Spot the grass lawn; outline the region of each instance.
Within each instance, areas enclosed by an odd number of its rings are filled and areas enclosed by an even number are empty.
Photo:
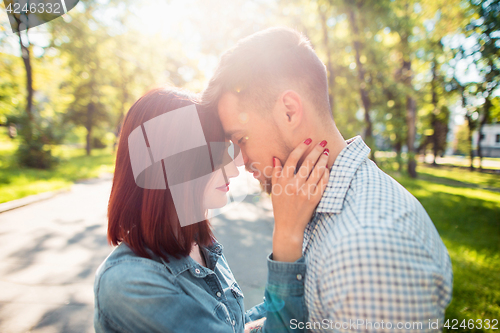
[[[92,156],[85,156],[85,149],[80,149],[63,146],[54,146],[52,149],[54,155],[60,158],[60,162],[53,170],[43,170],[20,168],[16,164],[14,156],[17,146],[16,142],[3,140],[0,143],[0,203],[18,199],[30,195],[59,189],[68,188],[77,180],[97,177],[101,174],[107,172],[111,173],[114,169],[114,155],[110,149],[96,149],[92,151]]]
[[[424,206],[440,234],[449,252],[452,261],[454,277],[453,299],[446,312],[446,319],[458,319],[457,330],[449,330],[450,332],[495,331],[499,330],[470,330],[458,327],[462,320],[476,319],[496,319],[500,321],[500,175],[484,174],[446,167],[436,168],[419,164],[417,170],[420,177],[415,180],[395,172],[393,163],[388,160],[378,164],[411,192]],[[500,330],[500,322],[496,327]]]

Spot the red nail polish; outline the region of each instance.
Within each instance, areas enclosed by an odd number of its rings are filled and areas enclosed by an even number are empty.
[[[276,167],[277,165],[276,159],[277,158],[273,157],[273,167]]]
[[[309,145],[312,141],[312,139],[310,138],[307,139],[303,142],[307,145]]]
[[[327,145],[327,141],[325,140],[323,140],[319,145],[323,147],[325,147]]]
[[[329,149],[325,149],[323,153],[324,154],[327,156],[329,156]]]

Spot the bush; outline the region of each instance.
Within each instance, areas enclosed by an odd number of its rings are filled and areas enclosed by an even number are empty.
[[[97,137],[93,137],[92,142],[92,148],[100,149],[108,147],[107,146],[101,139]]]
[[[51,154],[51,150],[45,148],[43,143],[32,141],[28,143],[25,142],[20,145],[16,153],[17,160],[20,165],[32,168],[41,169],[49,169],[53,167],[58,163],[58,159]]]

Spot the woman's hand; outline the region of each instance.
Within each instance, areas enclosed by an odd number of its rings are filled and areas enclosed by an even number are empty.
[[[297,164],[310,146],[311,139],[307,139],[292,151],[283,167],[279,159],[273,158],[274,167],[272,178],[272,201],[275,220],[273,236],[273,259],[277,261],[294,262],[302,256],[302,247],[304,231],[311,218],[313,213],[321,198],[328,182],[329,176],[327,165],[329,150],[324,148],[326,140],[314,147],[304,160],[300,168],[295,172]]]
[[[262,326],[263,326],[266,319],[266,317],[264,317],[258,320],[245,324],[245,328],[244,333],[253,333],[262,332]]]

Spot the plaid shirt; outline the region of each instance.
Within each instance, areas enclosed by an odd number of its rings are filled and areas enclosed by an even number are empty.
[[[307,266],[307,274],[305,284],[305,296],[309,314],[309,327],[312,332],[335,331],[364,331],[373,332],[390,331],[421,332],[436,331],[442,328],[445,309],[451,300],[453,275],[449,255],[436,229],[423,207],[407,190],[377,167],[367,156],[370,150],[359,136],[347,141],[348,145],[337,157],[332,168],[328,186],[305,233],[303,248]]]

